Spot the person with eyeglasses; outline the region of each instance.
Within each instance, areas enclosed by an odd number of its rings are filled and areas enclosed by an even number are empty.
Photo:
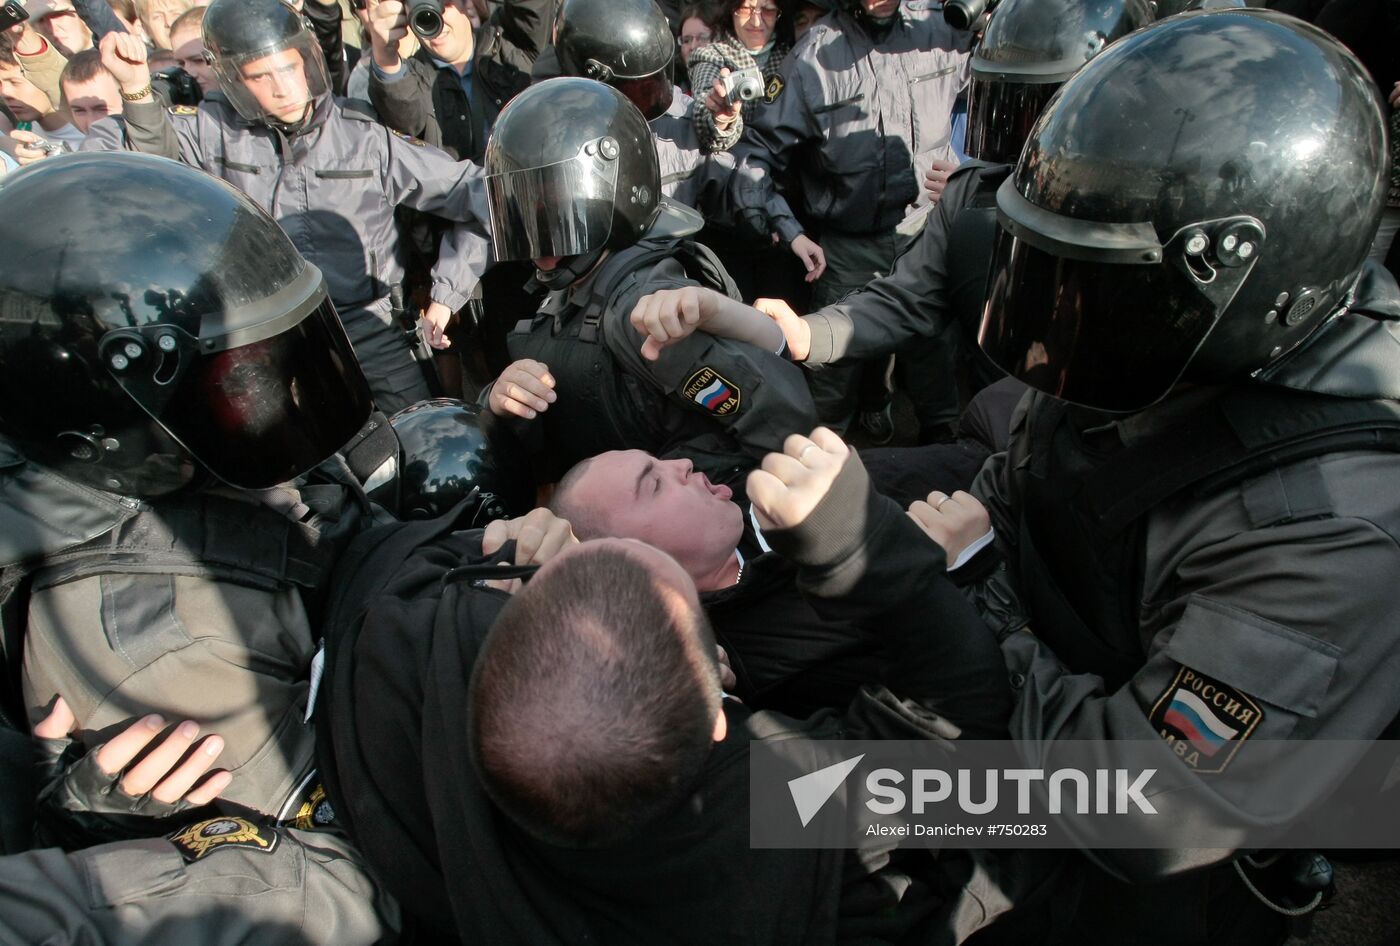
[[[769,87],[764,105],[745,118],[745,134],[730,151],[739,163],[732,190],[742,224],[767,236],[772,233],[797,252],[819,232],[819,250],[803,259],[814,282],[813,308],[829,305],[891,270],[907,239],[897,228],[908,213],[927,207],[932,200],[919,184],[936,162],[956,162],[950,125],[956,96],[969,83],[972,34],[947,26],[937,5],[923,0],[843,0],[838,8],[815,24],[785,59],[776,86]],[[822,422],[844,432],[857,411],[860,369],[885,367],[881,362],[829,368],[809,377]],[[774,185],[776,180],[791,172],[800,186],[802,205],[796,212]],[[953,372],[950,344],[945,364],[917,365],[920,372]]]
[[[710,21],[715,11],[711,3],[693,3],[688,5],[681,11],[681,22],[678,34],[680,56],[682,65],[688,69],[691,56],[694,51],[711,43],[715,35],[715,31]],[[686,83],[687,91],[690,87],[688,77]]]
[[[725,0],[717,19],[715,41],[692,56],[689,66],[696,96],[708,96],[708,103],[698,98],[691,107],[691,118],[703,147],[712,151],[729,150],[738,141],[746,120],[751,121],[756,110],[761,104],[773,101],[782,86],[781,70],[790,46],[778,37],[776,31],[782,14],[775,0]],[[741,104],[728,101],[721,78],[741,70],[758,68],[763,73],[764,93],[761,97]]]

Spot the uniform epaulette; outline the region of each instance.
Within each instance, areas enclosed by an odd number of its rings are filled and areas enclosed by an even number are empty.
[[[379,123],[379,119],[371,103],[361,99],[353,98],[339,100],[342,114],[346,117],[351,119],[369,123]]]

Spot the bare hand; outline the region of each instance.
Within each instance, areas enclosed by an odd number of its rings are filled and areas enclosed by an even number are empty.
[[[368,8],[369,20],[367,25],[370,36],[375,64],[387,72],[397,72],[401,62],[398,51],[398,43],[410,32],[405,4],[396,0],[370,0]]]
[[[713,115],[716,127],[724,131],[736,121],[740,113],[740,109],[737,103],[729,101],[725,87],[725,80],[730,74],[730,69],[722,68],[704,102],[706,109]]]
[[[1392,108],[1400,108],[1400,81],[1397,81],[1388,96],[1388,102]]]
[[[521,359],[510,364],[492,385],[489,401],[490,410],[498,416],[505,417],[511,415],[531,420],[556,400],[555,382],[546,365],[531,359]]]
[[[133,763],[165,727],[164,718],[151,714],[133,723],[97,750],[95,760],[99,769],[110,778],[120,776],[119,787],[131,797],[149,794],[157,801],[170,806],[183,801],[193,808],[209,804],[231,783],[233,775],[219,769],[204,779],[224,747],[224,740],[215,734],[198,742],[199,728],[193,721],[185,721],[150,750],[139,762]],[[47,717],[34,727],[34,736],[43,739],[63,739],[75,728],[76,720],[67,703],[60,697]],[[185,762],[180,762],[197,742],[199,747]]]
[[[747,492],[762,528],[791,528],[801,524],[827,494],[850,453],[849,447],[833,431],[820,427],[813,431],[810,438],[795,434],[785,440],[783,453],[770,453],[763,459],[760,468],[750,473],[747,482]]]
[[[538,507],[523,517],[510,520],[496,520],[488,524],[483,535],[482,548],[485,554],[492,555],[512,539],[516,542],[514,565],[542,565],[566,549],[579,543],[568,521],[558,517],[547,508]],[[513,594],[521,585],[519,578],[503,581],[489,581],[488,585]]]
[[[444,304],[437,302],[431,302],[420,318],[420,327],[427,342],[432,348],[440,350],[450,348],[451,341],[446,335],[446,330],[453,317],[453,312]]]
[[[656,361],[664,348],[693,334],[706,320],[710,290],[695,285],[671,290],[659,290],[641,298],[633,309],[630,318],[632,326],[645,337],[641,350],[642,356],[648,360]]]
[[[931,492],[926,501],[917,501],[910,506],[907,513],[923,532],[943,548],[948,565],[952,565],[966,548],[986,534],[991,527],[990,518],[986,508],[970,493],[959,491],[950,496],[938,491]]]
[[[26,166],[53,156],[42,147],[43,139],[38,135],[30,131],[20,130],[15,130],[9,133],[9,137],[16,143],[13,154],[17,163],[22,166]]]
[[[819,245],[803,234],[799,234],[791,243],[792,252],[802,261],[807,273],[805,280],[810,283],[815,281],[825,272],[826,264],[824,253]]]
[[[149,87],[151,78],[145,43],[138,37],[126,32],[114,31],[103,37],[99,45],[101,62],[117,81],[123,92],[132,94]]]
[[[960,165],[957,160],[949,160],[933,159],[930,169],[925,173],[924,186],[933,204],[938,203],[946,187],[947,180]]]
[[[810,353],[811,330],[809,324],[783,299],[759,298],[754,301],[753,307],[773,320],[782,332],[788,347],[789,354],[794,361],[801,362],[806,360]]]

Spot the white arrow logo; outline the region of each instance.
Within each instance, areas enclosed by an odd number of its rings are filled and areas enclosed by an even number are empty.
[[[823,768],[815,772],[790,780],[788,785],[802,825],[805,828],[865,756],[861,755]]]

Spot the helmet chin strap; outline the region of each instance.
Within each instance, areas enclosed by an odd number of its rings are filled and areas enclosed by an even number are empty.
[[[591,272],[599,262],[606,251],[605,247],[582,254],[564,258],[554,269],[547,271],[536,269],[535,280],[547,289],[554,290],[566,288],[579,281]]]

